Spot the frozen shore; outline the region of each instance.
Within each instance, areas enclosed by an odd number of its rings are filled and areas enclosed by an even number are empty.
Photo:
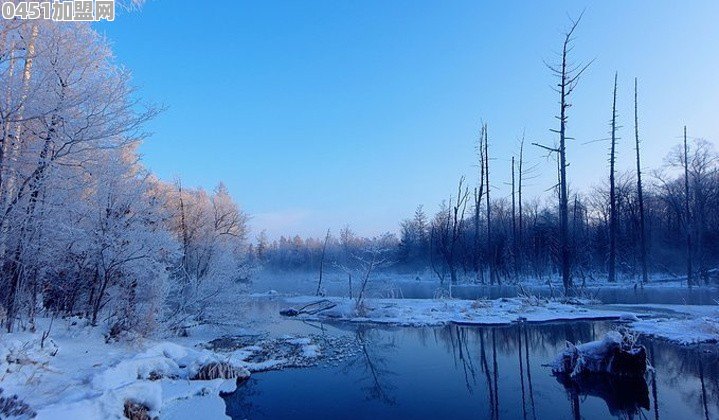
[[[261,333],[282,321],[277,313],[282,308],[298,308],[321,299],[327,299],[334,307],[313,315],[299,315],[296,319],[313,321],[388,324],[402,326],[439,326],[447,324],[478,325],[506,325],[516,322],[542,322],[596,319],[601,320],[621,320],[625,326],[639,333],[685,344],[716,342],[719,338],[719,307],[682,305],[603,305],[580,299],[561,301],[529,297],[488,300],[426,299],[366,299],[359,311],[355,301],[347,298],[320,298],[313,296],[281,296],[275,292],[249,296],[250,303],[266,308],[261,320],[254,320],[254,335],[242,323],[202,325],[189,328],[189,337],[161,337],[107,342],[104,328],[91,326],[82,318],[56,319],[48,337],[43,340],[43,332],[49,329],[49,319],[39,319],[34,334],[27,331],[0,335],[1,397],[7,398],[16,394],[27,407],[27,417],[34,412],[39,419],[123,418],[124,403],[131,401],[147,407],[150,414],[166,418],[226,418],[224,401],[219,396],[221,391],[230,392],[236,388],[237,379],[194,380],[203,366],[212,363],[225,363],[235,367],[241,380],[257,371],[314,365],[324,357],[335,357],[340,346],[351,355],[350,344],[310,333],[269,335]],[[237,317],[239,312],[228,309],[228,319]]]
[[[322,355],[322,349],[312,337],[285,336],[273,339],[260,339],[252,336],[246,345],[235,345],[216,350],[206,342],[189,345],[197,339],[137,339],[130,341],[107,341],[104,328],[89,326],[85,319],[69,318],[54,321],[49,337],[43,340],[43,332],[48,330],[50,319],[38,319],[36,333],[22,332],[0,335],[1,399],[17,395],[21,404],[17,407],[22,413],[17,418],[58,419],[122,419],[126,402],[138,404],[148,409],[148,415],[171,419],[225,418],[225,404],[220,395],[221,391],[230,392],[253,372],[292,366],[310,365]],[[232,378],[203,380],[203,367],[213,364],[222,364],[232,367]],[[207,337],[201,331],[198,337]]]
[[[452,323],[466,325],[501,325],[519,321],[536,322],[615,319],[626,321],[629,328],[641,334],[668,340],[679,344],[710,343],[719,341],[719,306],[707,305],[673,305],[657,304],[635,305],[605,305],[575,298],[566,302],[535,298],[506,298],[491,300],[419,299],[364,299],[362,311],[357,310],[356,301],[344,298],[324,298],[337,306],[318,314],[303,317],[307,319],[373,323],[406,326],[434,326]],[[315,296],[298,296],[284,299],[289,307],[299,307],[318,300]]]
[[[632,311],[624,309],[616,309],[593,304],[587,300],[575,299],[565,302],[533,298],[505,298],[492,300],[422,299],[364,299],[361,311],[357,309],[355,300],[343,298],[323,298],[337,305],[333,308],[305,318],[319,320],[338,320],[354,322],[363,322],[409,326],[434,326],[452,323],[466,325],[501,325],[519,321],[538,322],[590,319],[618,319],[636,315]],[[286,297],[287,305],[299,307],[321,299],[313,296]]]

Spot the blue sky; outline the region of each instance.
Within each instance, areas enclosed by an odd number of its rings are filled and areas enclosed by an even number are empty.
[[[487,2],[475,1],[221,1],[203,2],[152,0],[140,12],[120,14],[115,21],[97,26],[111,40],[119,62],[130,69],[144,99],[166,105],[169,109],[147,127],[155,134],[141,147],[145,164],[162,179],[182,178],[184,184],[211,188],[222,180],[252,218],[254,234],[265,228],[273,238],[283,234],[321,235],[328,227],[336,231],[346,224],[365,236],[392,230],[421,203],[430,213],[454,191],[461,174],[474,181],[474,144],[482,119],[489,124],[494,197],[509,196],[510,157],[518,152],[518,139],[524,131],[528,140],[552,144],[558,99],[551,89],[553,79],[542,60],[554,61],[568,17],[587,9],[577,33],[575,56],[577,61],[596,59],[577,89],[569,123],[570,135],[577,138],[569,147],[571,186],[583,192],[606,177],[607,143],[591,141],[608,137],[613,73],[619,71],[620,169],[633,168],[633,77],[639,77],[641,129],[646,167],[659,166],[687,123],[690,136],[719,140],[719,53],[719,1],[625,1]],[[526,146],[527,166],[538,165],[525,195],[552,197],[544,191],[554,183],[556,166],[538,148]]]

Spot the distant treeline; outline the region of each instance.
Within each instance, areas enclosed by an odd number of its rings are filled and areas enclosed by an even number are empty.
[[[354,257],[373,247],[382,251],[386,260],[394,262],[392,269],[409,272],[430,269],[442,280],[466,281],[495,284],[531,277],[539,280],[559,277],[561,263],[558,244],[559,216],[556,201],[535,199],[520,204],[508,197],[490,200],[489,219],[486,204],[472,198],[473,194],[462,185],[432,216],[419,206],[413,216],[401,222],[399,236],[389,233],[377,238],[361,238],[347,228],[328,238],[324,266],[352,266]],[[685,194],[684,148],[679,146],[668,155],[663,167],[646,176],[643,194],[648,268],[651,275],[664,277],[687,277],[687,231],[693,235],[689,249],[695,284],[716,282],[714,271],[719,260],[719,156],[711,143],[700,140],[688,141],[687,155],[689,196]],[[572,274],[577,281],[607,278],[610,240],[610,217],[609,186],[602,185],[584,193],[571,193],[569,203],[569,219]],[[615,178],[617,222],[617,273],[641,282],[640,214],[635,173],[622,173]],[[288,270],[317,270],[321,260],[324,238],[283,237],[271,243],[262,233],[252,248],[253,256],[267,267]]]

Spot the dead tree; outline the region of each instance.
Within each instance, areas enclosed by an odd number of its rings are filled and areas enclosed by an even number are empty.
[[[512,259],[514,268],[515,282],[518,277],[518,253],[517,230],[516,204],[515,173],[515,158],[516,157],[512,156],[511,161],[511,197],[512,235]]]
[[[518,168],[518,245],[520,252],[523,248],[523,210],[522,197],[523,175],[523,150],[525,138],[523,133],[522,141],[521,139],[520,146]]]
[[[518,259],[517,263],[520,274],[523,272],[525,260],[524,227],[523,187],[525,178],[524,159],[524,150],[525,134],[523,133],[520,143],[517,178],[517,201],[518,213],[517,236]]]
[[[479,161],[479,172],[478,185],[474,190],[474,253],[473,258],[475,265],[475,271],[478,279],[483,284],[485,283],[483,271],[483,267],[481,266],[480,251],[480,211],[481,203],[484,191],[485,167],[484,162],[485,158],[484,149],[484,142],[486,125],[482,124],[480,132],[479,140],[477,144],[477,150]]]
[[[453,265],[450,269],[450,272],[452,280],[452,284],[456,284],[457,278],[455,257],[458,245],[460,242],[463,229],[465,213],[469,194],[468,188],[465,187],[464,192],[462,188],[464,177],[462,177],[459,182],[457,194],[457,201],[455,207],[451,210],[453,211],[452,230],[452,244],[451,246],[453,258],[452,259]]]
[[[323,276],[324,266],[327,244],[330,237],[330,230],[328,229],[325,237],[322,249],[320,261],[319,274],[319,278],[316,292],[316,296],[319,296],[321,292],[321,288]]]
[[[496,275],[494,268],[494,262],[495,262],[493,246],[492,247],[491,214],[490,189],[489,158],[488,143],[488,128],[485,123],[484,130],[484,155],[486,199],[487,234],[487,252],[488,272],[490,284],[494,284]]]
[[[333,265],[336,268],[342,271],[346,274],[347,274],[348,280],[348,295],[349,299],[353,299],[352,277],[353,273],[353,269],[350,268],[344,265],[334,262]]]
[[[469,195],[468,188],[464,187],[464,176],[459,181],[456,200],[454,206],[452,196],[450,198],[448,207],[440,212],[435,222],[439,226],[440,230],[437,234],[438,249],[449,271],[450,277],[450,286],[457,283],[457,253],[460,243],[463,230],[465,213]]]
[[[690,205],[689,174],[688,154],[687,133],[686,126],[684,126],[683,146],[684,150],[684,186],[685,191],[684,202],[685,206],[684,211],[685,215],[686,243],[687,276],[687,285],[691,288],[693,284],[692,250],[692,241]]]
[[[641,167],[640,156],[640,146],[638,120],[638,86],[637,78],[635,78],[634,91],[634,110],[636,158],[637,178],[637,188],[639,212],[640,232],[640,256],[642,272],[642,284],[648,283],[647,252],[645,222],[645,216]]]
[[[363,312],[363,302],[365,297],[366,289],[372,274],[375,270],[391,264],[387,259],[383,257],[387,252],[387,250],[380,247],[376,240],[372,243],[363,255],[356,255],[354,256],[357,261],[362,273],[362,280],[360,284],[360,288],[356,300],[356,307],[359,312]]]
[[[515,184],[516,186],[515,179],[515,156],[511,156],[511,199],[512,203],[511,206],[512,220],[512,234],[513,240],[516,244],[517,229],[516,216],[516,198],[515,191],[516,193]]]
[[[592,62],[585,65],[578,65],[570,63],[568,54],[572,51],[573,35],[581,19],[581,14],[578,19],[572,20],[570,28],[564,34],[561,56],[561,63],[557,65],[546,65],[559,80],[555,90],[559,95],[560,112],[557,118],[560,124],[559,130],[551,130],[559,135],[559,146],[557,150],[559,166],[559,190],[560,250],[561,272],[565,294],[571,294],[573,287],[571,272],[568,215],[568,186],[566,170],[568,165],[566,153],[566,141],[573,138],[567,136],[567,124],[568,118],[567,111],[571,105],[569,99],[576,87],[581,76]]]
[[[610,189],[610,218],[609,229],[610,233],[609,256],[609,264],[608,277],[609,282],[616,282],[616,255],[618,223],[617,206],[615,182],[616,143],[617,119],[616,101],[617,95],[617,80],[618,76],[615,72],[612,109],[611,130],[611,141],[609,161],[610,163],[610,173],[609,177]]]

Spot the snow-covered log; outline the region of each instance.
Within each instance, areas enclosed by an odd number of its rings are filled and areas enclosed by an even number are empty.
[[[303,314],[310,315],[315,315],[323,311],[334,308],[337,304],[327,299],[324,299],[319,301],[310,303],[305,305],[298,309],[293,308],[289,308],[280,310],[280,315],[288,317],[293,317],[298,316]]]
[[[558,374],[563,374],[575,377],[580,374],[593,373],[608,373],[613,375],[632,376],[642,376],[646,373],[647,367],[646,349],[642,346],[636,344],[634,338],[630,335],[624,335],[615,331],[606,334],[603,339],[583,344],[577,345],[568,342],[567,347],[556,359],[553,366],[553,373]]]

